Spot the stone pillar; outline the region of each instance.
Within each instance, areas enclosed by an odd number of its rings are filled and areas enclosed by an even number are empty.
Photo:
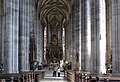
[[[67,61],[68,62],[73,62],[72,59],[72,53],[71,49],[72,51],[71,45],[72,47],[72,12],[69,17],[70,17],[69,21],[70,19],[70,22],[68,26],[65,26],[65,38],[66,36],[65,41],[65,53],[66,51],[65,55],[66,53],[65,63]],[[72,64],[73,63],[71,63],[71,64]]]
[[[40,28],[39,32],[40,30],[40,37],[39,35],[40,39],[40,63],[42,63],[44,58],[43,59],[44,55],[44,29],[41,25],[39,28]]]
[[[79,20],[78,25],[78,30],[77,33],[78,31],[77,37],[78,35],[77,39],[78,39],[77,45],[78,47],[78,51],[79,57],[78,55],[79,64],[78,62],[79,70],[79,71],[83,70],[81,66],[82,65],[81,58],[82,60],[81,55],[81,30],[82,32],[81,27],[81,3],[82,5],[81,0],[79,0],[78,4],[79,3],[78,7],[79,6],[78,10],[79,8],[78,13],[79,11],[78,15],[80,16],[78,16]]]
[[[35,38],[34,25],[37,25],[33,23],[36,22],[35,17],[35,4],[34,6],[35,2],[34,4],[35,1],[29,0],[29,24],[28,22],[29,26],[29,34],[30,32],[29,36],[30,40],[29,38],[29,57],[30,69],[33,69],[33,63],[35,55],[34,53],[35,51],[34,52],[35,47],[34,49],[35,46],[34,41],[35,43]]]
[[[38,27],[36,23],[39,22],[37,18],[38,17],[37,12],[36,5],[35,1],[31,1],[31,7],[32,11],[30,12],[34,15],[32,15],[33,20],[31,20],[33,23],[33,28],[32,26],[33,30],[33,36],[34,48],[34,52],[33,57],[34,55],[34,61],[38,60],[37,59],[37,27]]]
[[[74,59],[73,62],[73,69],[77,70],[78,69],[80,65],[78,64],[81,64],[77,62],[81,62],[81,59],[80,61],[79,56],[81,56],[81,54],[80,50],[81,52],[80,47],[82,45],[78,45],[81,44],[78,42],[81,42],[80,39],[81,41],[80,36],[81,36],[80,29],[81,28],[80,24],[79,24],[81,20],[79,19],[81,18],[79,18],[81,14],[80,9],[80,0],[74,0],[73,6],[73,10],[71,11],[73,11],[72,16],[72,45],[71,43],[72,47],[72,58]]]
[[[72,15],[71,17],[71,26],[69,27],[70,31],[69,29],[70,33],[69,38],[70,38],[69,41],[70,45],[69,43],[69,52],[70,58],[70,62],[72,62],[73,57],[72,59],[73,55],[72,57],[72,48],[73,50],[72,45],[72,21],[73,23],[72,19]]]
[[[69,62],[71,62],[71,58],[72,60],[71,55],[71,49],[70,51],[71,47],[70,48],[71,44],[71,26],[72,22],[71,15],[70,13],[70,22],[68,26],[65,26],[65,50],[66,54],[65,52],[66,56],[65,60]]]
[[[4,36],[5,40],[4,41],[4,62],[3,60],[4,72],[7,73],[18,73],[18,42],[19,38],[18,40],[19,30],[19,0],[4,0],[4,8],[5,20],[5,24],[4,33],[5,31]]]
[[[30,28],[29,30],[30,27],[29,26],[30,22],[29,24],[30,19],[28,19],[32,16],[29,14],[33,13],[29,11],[30,7],[29,2],[29,0],[20,0],[20,14],[19,12],[20,18],[20,26],[19,31],[20,29],[19,34],[19,71],[28,71],[29,69],[29,36]]]
[[[86,12],[86,17],[85,15],[86,19],[85,17],[86,21],[86,37],[87,35],[86,39],[86,43],[85,47],[87,47],[86,50],[87,54],[86,52],[86,61],[85,59],[86,65],[86,69],[85,67],[86,71],[90,72],[90,68],[91,54],[91,26],[90,19],[91,21],[91,16],[89,15],[91,15],[90,11],[91,13],[90,6],[90,0],[86,0],[86,10],[88,10],[84,12]]]
[[[3,30],[4,32],[3,27],[3,15],[4,17],[3,12],[3,2],[4,1],[0,0],[0,65],[3,61],[3,58],[2,60],[3,54],[3,50],[2,52],[3,46]]]
[[[74,36],[75,40],[74,38],[75,46],[74,44],[75,51],[74,55],[75,54],[76,64],[76,68],[78,71],[80,64],[79,66],[79,61],[80,51],[79,53],[80,44],[79,46],[80,36],[81,36],[79,32],[80,32],[80,28],[79,25],[80,19],[79,21],[80,17],[79,19],[80,15],[79,12],[80,14],[79,9],[80,9],[79,6],[80,5],[79,2],[81,1],[77,0],[76,1],[76,7],[75,14],[76,12],[75,16],[74,25],[75,30],[74,28],[75,34],[75,38]]]
[[[60,25],[57,26],[59,26],[58,29],[58,46],[62,46],[63,36],[63,23],[61,21]]]
[[[41,64],[40,61],[40,54],[41,56],[40,49],[41,51],[40,46],[41,46],[40,43],[41,38],[40,37],[41,33],[40,32],[40,27],[39,22],[37,17],[35,18],[37,18],[36,22],[37,28],[37,62],[38,60],[40,65]]]
[[[45,43],[49,46],[50,46],[51,40],[51,32],[49,24],[47,22],[46,27],[47,31],[46,36],[46,40],[47,42]]]
[[[99,1],[92,0],[91,3],[91,68],[90,66],[91,70],[91,73],[104,73],[106,72],[105,67],[105,63],[106,47],[106,27],[105,23],[106,25],[105,18],[105,0],[97,0]]]
[[[81,0],[81,6],[80,4],[81,8],[81,12],[80,10],[81,16],[81,20],[80,18],[81,22],[81,31],[82,29],[81,34],[81,71],[85,71],[85,59],[86,45],[86,29],[85,24],[86,26],[85,21],[85,6],[86,8],[85,1],[87,0],[83,1],[85,0]],[[86,9],[86,11],[87,11],[87,10]]]
[[[51,32],[50,25],[47,21],[46,26],[46,58],[47,60],[49,56],[51,56],[50,52],[51,40]],[[49,60],[48,61],[49,63]]]
[[[69,46],[69,38],[70,40],[69,35],[70,35],[69,32],[70,34],[68,27],[69,29],[69,26],[65,28],[65,38],[66,36],[65,41],[65,60],[70,61]]]
[[[72,10],[71,21],[72,23],[70,29],[70,37],[71,35],[70,40],[70,54],[72,57],[71,56],[72,60],[71,58],[72,66],[73,71],[76,67],[75,64],[76,64],[75,53],[75,41],[74,43],[75,35],[75,30],[74,32],[75,28],[75,24],[74,24],[76,19],[75,18],[76,4],[76,0],[74,0],[73,3]]]
[[[106,68],[111,67],[112,62],[111,58],[112,60],[112,54],[111,51],[112,53],[111,46],[111,22],[112,18],[111,15],[112,17],[111,10],[111,0],[106,0]]]
[[[81,0],[81,63],[82,61],[81,66],[81,71],[90,71],[90,64],[91,50],[91,38],[90,38],[91,36],[91,32],[90,27],[91,29],[90,24],[90,0]]]
[[[30,5],[30,0],[26,0],[26,21],[25,19],[26,23],[26,35],[25,33],[26,39],[25,40],[26,50],[25,55],[26,53],[25,57],[26,61],[25,65],[26,67],[25,66],[26,71],[29,71],[30,69],[29,56],[29,47],[30,41],[29,43],[30,37],[30,23],[31,15],[29,14],[33,13],[29,11],[31,10],[29,3]],[[33,5],[32,7],[34,7]]]
[[[120,13],[119,15],[120,9],[120,0],[113,0],[112,3],[112,30],[111,28],[112,32],[112,58],[113,56],[112,62],[113,66],[112,64],[113,69],[113,73],[114,72],[120,73],[120,35],[119,37],[120,33],[119,30],[120,32],[120,21],[119,23],[120,19]]]
[[[45,26],[44,28],[41,23],[41,19],[39,18],[38,18],[40,13],[39,13],[36,11],[40,9],[38,8],[35,12],[36,24],[37,22],[36,26],[37,24],[37,38],[36,38],[38,43],[37,44],[37,58],[39,62],[40,66],[43,62],[44,56],[44,30]],[[48,34],[47,32],[46,34]],[[47,27],[46,28],[47,30]]]
[[[25,71],[25,62],[26,60],[25,60],[25,48],[26,46],[25,46],[24,40],[25,40],[25,35],[24,32],[25,30],[24,30],[25,26],[24,26],[25,20],[24,19],[25,19],[25,14],[24,14],[25,13],[25,1],[23,0],[20,1],[20,21],[19,22],[20,22],[20,28],[19,29],[20,31],[19,31],[19,71]],[[24,46],[25,46],[25,47]]]

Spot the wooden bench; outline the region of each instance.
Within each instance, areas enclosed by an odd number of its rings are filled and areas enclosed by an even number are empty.
[[[66,78],[71,82],[75,82],[75,77],[74,72],[66,71],[65,72],[65,78]]]
[[[40,79],[44,78],[45,72],[44,70],[39,70],[41,71],[30,71],[17,73],[5,74],[0,74],[0,82],[39,82]]]

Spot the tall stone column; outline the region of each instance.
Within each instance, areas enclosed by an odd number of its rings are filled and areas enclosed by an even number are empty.
[[[30,14],[33,12],[29,12],[30,6],[29,8],[30,4],[29,6],[29,0],[20,0],[20,14],[19,12],[20,18],[20,26],[19,31],[20,29],[19,34],[19,71],[28,71],[29,69],[29,35],[30,30],[29,27],[30,29],[29,24],[30,19],[28,19],[32,16]]]
[[[70,14],[70,22],[68,26],[65,26],[65,34],[67,35],[65,37],[66,37],[66,44],[65,44],[65,47],[66,47],[66,61],[65,62],[67,63],[67,62],[74,62],[72,61],[73,58],[72,58],[72,47],[71,46],[72,46],[72,13]],[[66,62],[66,61],[68,61]],[[72,64],[72,63],[71,63]]]
[[[70,46],[70,54],[72,57],[71,56],[72,60],[71,58],[72,66],[73,71],[76,67],[75,64],[76,64],[75,51],[75,24],[74,24],[76,19],[75,18],[76,4],[76,0],[74,0],[73,3],[72,10],[71,21],[72,23],[70,29],[71,35],[70,33],[71,38],[70,36],[70,43],[71,41]]]
[[[4,11],[5,17],[4,15],[5,21],[4,36],[5,40],[4,41],[4,59],[3,63],[4,69],[4,73],[18,73],[18,42],[19,38],[18,40],[19,30],[19,0],[4,0]]]
[[[25,65],[24,65],[26,60],[25,59],[25,50],[24,46],[25,46],[24,40],[25,40],[24,30],[24,26],[25,20],[24,21],[25,15],[24,16],[25,8],[24,10],[25,6],[25,2],[26,1],[22,0],[20,2],[20,26],[19,31],[20,29],[19,34],[19,71],[25,71]]]
[[[112,7],[111,0],[106,0],[106,68],[111,67],[112,62],[111,58],[112,60],[112,55],[111,51],[112,53],[111,44],[111,27],[112,23],[111,25],[112,16],[111,18],[112,14],[111,10],[112,12],[111,5]]]
[[[91,50],[91,32],[90,27],[91,29],[90,22],[90,0],[81,0],[81,63],[82,61],[81,66],[81,71],[90,71],[90,64]]]
[[[63,25],[62,20],[59,26],[58,24],[59,28],[58,26],[58,46],[61,46],[62,47],[63,35]]]
[[[73,68],[76,69],[80,68],[81,71],[81,64],[80,66],[81,62],[81,59],[79,58],[81,55],[81,48],[80,50],[81,46],[81,30],[80,32],[81,28],[81,22],[80,24],[81,20],[81,9],[80,11],[81,8],[80,3],[81,5],[81,0],[74,0],[72,17],[73,17],[72,20],[72,50],[73,54],[72,52],[72,58],[74,59],[73,62],[74,60]]]
[[[44,55],[44,29],[41,25],[39,28],[40,28],[39,33],[40,31],[40,37],[39,35],[40,39],[40,63],[42,63],[44,58],[43,59]]]
[[[106,25],[105,18],[105,0],[101,0],[95,1],[97,0],[92,0],[91,3],[91,68],[90,66],[91,70],[91,73],[105,73],[106,71],[105,67],[105,63],[106,47],[106,27],[105,23]]]
[[[47,42],[45,43],[49,46],[50,46],[51,40],[51,33],[50,26],[47,22],[46,27],[46,31],[47,29],[46,36],[47,39],[46,40]]]
[[[79,23],[80,22],[79,17],[80,17],[79,10],[80,9],[79,6],[80,5],[79,2],[81,1],[77,0],[76,1],[76,2],[75,6],[76,4],[75,9],[75,13],[74,26],[75,29],[74,30],[75,35],[74,40],[75,45],[74,46],[75,52],[74,52],[76,63],[76,69],[79,69],[79,65],[80,67],[79,62],[79,57],[80,53],[79,49],[80,47],[79,46],[80,36],[82,35],[79,34],[80,30]]]
[[[69,28],[69,33],[70,31],[69,35],[70,33],[69,38],[69,44],[70,42],[69,47],[69,52],[70,58],[71,62],[70,60],[71,63],[73,58],[71,57],[73,57],[72,52],[73,48],[72,47],[72,26],[73,22],[72,15],[71,16],[71,24]],[[72,13],[73,15],[73,12]]]
[[[37,12],[36,4],[35,1],[31,0],[31,5],[32,3],[31,9],[32,9],[31,13],[34,14],[32,16],[33,20],[31,20],[33,23],[33,28],[32,26],[33,30],[33,34],[34,48],[34,52],[33,57],[34,55],[34,61],[38,60],[37,59],[37,31],[38,25],[37,27],[37,22],[39,22],[37,18],[38,17]]]
[[[41,51],[40,46],[41,46],[40,43],[41,38],[40,37],[41,33],[40,32],[40,24],[38,23],[40,23],[36,14],[36,19],[37,31],[37,62],[38,60],[40,65],[41,64],[40,60],[41,61],[40,55],[41,57],[40,49]]]
[[[112,58],[113,56],[112,62],[113,66],[112,64],[113,69],[113,73],[114,72],[120,73],[120,35],[119,37],[120,33],[119,30],[120,32],[120,21],[119,23],[120,19],[120,13],[119,15],[120,11],[120,0],[113,0],[112,3]]]
[[[51,32],[50,25],[47,21],[46,26],[46,59],[51,55],[50,52],[50,47],[52,43],[51,42],[51,35],[52,37]],[[49,60],[48,61],[49,63]]]
[[[72,18],[71,14],[72,15],[71,13],[69,17],[71,18],[69,18],[70,22],[68,25],[69,26],[64,26],[65,28],[65,56],[66,54],[65,58],[66,56],[65,61],[70,62],[71,62],[72,57],[71,59],[72,55],[71,54],[71,36],[72,32],[71,34],[71,29],[72,25],[71,27],[72,23],[72,19],[71,16]]]
[[[80,66],[82,65],[81,58],[82,60],[81,55],[81,30],[82,32],[81,27],[81,21],[80,23],[81,19],[81,3],[82,5],[81,0],[79,0],[79,11],[78,9],[79,13],[78,16],[79,14],[79,22],[77,23],[79,23],[78,27],[79,25],[78,32],[79,32],[78,35],[79,33],[78,38],[78,45],[77,43],[78,47],[79,52],[78,50],[79,56],[78,55],[79,59],[78,57],[79,60],[79,64],[78,62],[79,66],[78,64],[79,68],[79,71],[84,70],[81,68],[84,68]]]
[[[0,0],[0,65],[3,61],[2,62],[3,58],[2,60],[3,54],[3,50],[2,52],[3,46],[3,30],[4,32],[3,27],[3,15],[4,17],[3,12],[3,2],[4,1]]]
[[[44,60],[43,56],[44,58],[44,26],[43,28],[40,22],[38,17],[37,19],[37,26],[38,24],[37,29],[37,61],[39,61],[40,66],[43,62],[43,58]]]
[[[65,41],[65,53],[66,51],[65,55],[66,53],[65,57],[65,60],[69,62],[70,62],[70,26],[71,22],[68,27],[65,28],[65,38],[66,36]]]
[[[28,24],[29,28],[29,34],[30,32],[29,36],[30,40],[29,38],[29,60],[30,70],[33,69],[33,62],[35,58],[35,52],[34,54],[35,50],[34,51],[35,47],[35,32],[34,28],[36,24],[35,21],[36,23],[35,16],[35,1],[29,0],[29,24],[28,22],[29,26]],[[35,24],[34,25],[34,23],[35,23]]]
[[[26,53],[25,57],[26,61],[25,65],[26,67],[25,68],[28,72],[30,68],[29,57],[29,47],[30,41],[29,43],[30,37],[30,22],[32,14],[31,16],[32,11],[31,13],[30,11],[31,9],[30,4],[30,0],[26,0],[26,11],[25,9],[26,13],[26,21],[25,19],[26,23],[26,31],[25,29],[26,33],[25,35],[26,37],[25,41],[26,49],[25,55]],[[34,8],[34,5],[31,6]]]

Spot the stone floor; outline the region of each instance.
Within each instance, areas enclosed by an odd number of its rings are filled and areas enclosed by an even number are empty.
[[[45,74],[45,75],[44,79],[43,79],[38,82],[68,82],[64,77],[63,71],[62,73],[61,71],[61,76],[59,77],[53,77],[52,75],[52,71],[51,70],[47,70]]]

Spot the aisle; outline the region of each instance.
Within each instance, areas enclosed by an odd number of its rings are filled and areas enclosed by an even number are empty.
[[[52,72],[53,71],[49,70],[47,71],[46,71],[44,79],[43,79],[39,82],[68,82],[68,81],[64,79],[63,71],[61,74],[61,77],[54,77],[52,76]]]

